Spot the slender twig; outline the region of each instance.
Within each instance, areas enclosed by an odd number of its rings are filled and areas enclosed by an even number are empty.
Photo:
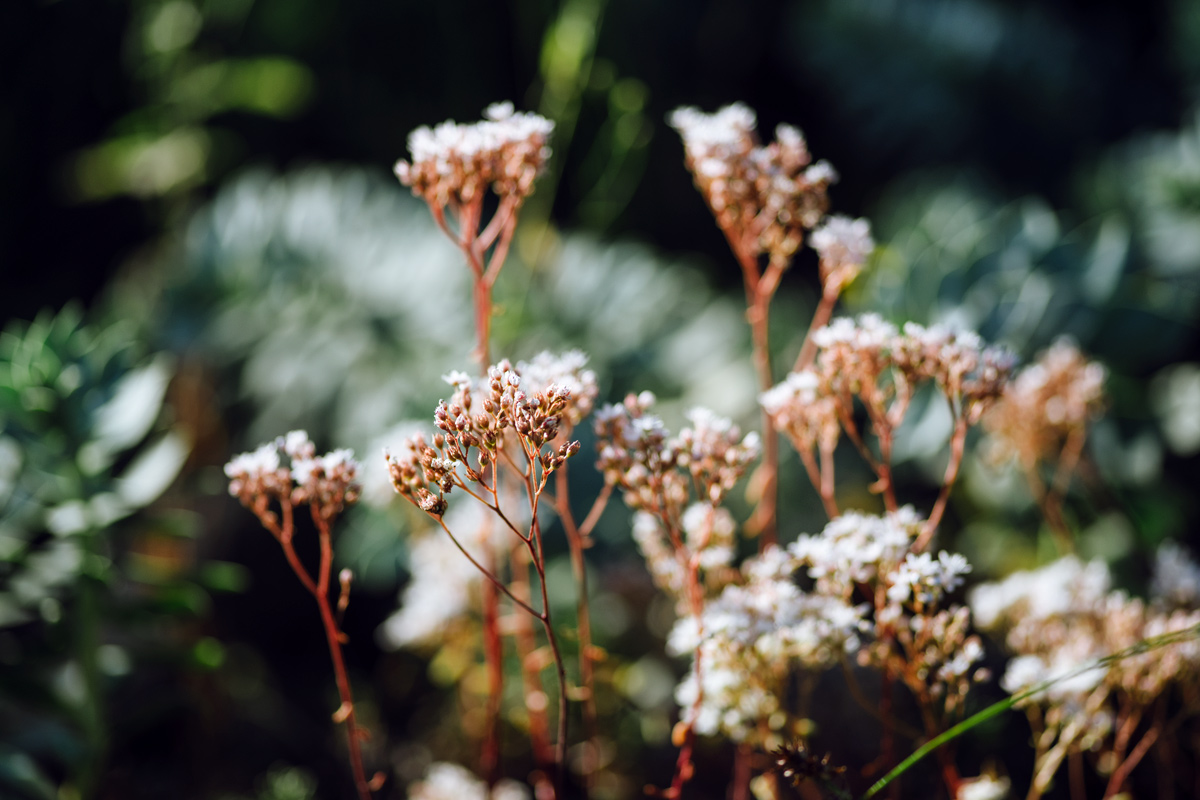
[[[539,666],[534,662],[534,654],[537,649],[536,634],[532,622],[533,618],[526,614],[515,614],[515,638],[520,656],[520,662],[525,684],[525,703],[529,716],[529,736],[534,757],[542,769],[551,771],[555,761],[555,755],[549,740],[549,726],[546,711],[545,694],[541,679]],[[512,588],[528,602],[532,601],[529,576],[527,552],[524,548],[515,548],[511,551],[512,573]],[[543,698],[539,704],[532,699],[539,695]]]
[[[580,680],[583,694],[582,703],[584,734],[586,742],[583,770],[586,785],[590,788],[599,754],[599,747],[594,690],[593,650],[592,646],[587,574],[584,558],[585,538],[576,524],[570,509],[567,467],[566,463],[556,472],[555,507],[565,530],[577,589],[577,622]]]
[[[950,493],[956,480],[962,462],[969,421],[965,415],[960,414],[956,416],[954,429],[950,443],[950,454],[939,495],[931,512],[912,548],[914,552],[921,552],[927,547],[938,527],[945,510]]]
[[[314,504],[312,508],[313,518],[318,530],[320,549],[320,559],[315,596],[318,604],[335,673],[341,704],[334,716],[335,721],[346,722],[349,754],[357,791],[361,800],[370,800],[371,793],[362,762],[360,739],[365,738],[366,730],[358,728],[351,689],[341,650],[341,644],[345,638],[338,628],[329,601],[329,588],[332,563],[332,550],[329,520],[320,514]]]
[[[793,372],[800,372],[812,366],[815,361],[817,350],[817,345],[813,338],[813,334],[828,323],[837,300],[840,294],[840,288],[832,282],[827,282],[823,288],[822,295],[807,332],[801,350],[793,367]]]
[[[519,598],[510,591],[505,583],[498,578],[493,571],[484,566],[470,554],[446,525],[443,518],[437,517],[438,521],[444,531],[448,534],[455,545],[484,576],[489,582],[495,586],[521,608],[536,617],[540,617],[540,613]]]

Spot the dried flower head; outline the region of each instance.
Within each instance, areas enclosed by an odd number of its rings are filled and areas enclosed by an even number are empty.
[[[434,413],[434,423],[438,431],[429,442],[421,434],[407,440],[399,453],[385,452],[392,483],[397,492],[427,513],[440,517],[447,509],[446,496],[457,486],[488,481],[489,469],[503,458],[524,459],[529,465],[538,465],[532,476],[539,487],[580,448],[578,441],[559,440],[560,428],[569,415],[581,413],[579,404],[572,405],[572,392],[556,382],[536,390],[525,390],[521,376],[507,359],[490,367],[487,379],[478,386],[463,373],[454,372],[445,377],[455,390],[449,401],[441,401]]]
[[[432,128],[423,125],[411,132],[408,142],[412,162],[401,160],[395,164],[395,172],[400,181],[432,206],[441,208],[449,203],[464,205],[476,200],[489,186],[500,197],[526,198],[532,191],[533,183],[542,170],[551,153],[547,144],[553,129],[552,122],[536,114],[514,111],[512,103],[498,103],[488,107],[483,121],[465,125],[448,120]]]
[[[798,129],[787,125],[778,125],[775,142],[760,147],[756,137],[756,115],[746,106],[738,102],[709,115],[689,106],[671,112],[667,122],[681,134],[685,149],[685,163],[719,224],[736,248],[755,256],[765,253],[776,263],[786,266],[803,241],[804,233],[818,223],[828,206],[827,189],[837,176],[825,161],[813,165],[804,138]]]
[[[236,456],[225,466],[225,473],[230,479],[230,493],[251,509],[269,513],[268,503],[272,500],[296,505],[308,503],[323,519],[330,520],[346,506],[357,501],[362,490],[358,480],[360,468],[349,449],[339,449],[319,457],[315,455],[315,448],[304,431],[293,431],[269,444],[262,445],[254,451]],[[290,462],[290,467],[283,464],[284,455]]]
[[[806,780],[813,780],[822,784],[832,782],[846,772],[846,767],[833,764],[831,753],[819,756],[809,751],[803,741],[785,743],[772,751],[771,755],[774,761],[773,768],[784,778],[797,788]]]
[[[869,222],[865,219],[852,219],[838,214],[826,218],[810,235],[810,245],[818,252],[821,281],[828,291],[841,292],[860,272],[867,259],[874,250],[875,244],[871,236]]]
[[[595,422],[599,455],[597,465],[608,483],[623,490],[626,503],[636,510],[647,510],[672,520],[676,528],[690,497],[690,476],[702,497],[716,506],[743,475],[760,451],[760,438],[753,431],[743,437],[736,425],[706,409],[693,409],[688,415],[692,425],[682,429],[677,437],[671,438],[660,418],[648,413],[654,402],[654,395],[645,392],[640,395],[629,395],[622,406],[606,405],[597,414]]]

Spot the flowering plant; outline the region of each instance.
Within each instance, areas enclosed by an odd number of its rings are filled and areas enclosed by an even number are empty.
[[[1083,454],[1088,422],[1101,408],[1104,371],[1064,341],[1019,373],[1010,354],[950,325],[894,324],[875,314],[833,318],[840,296],[869,263],[874,246],[867,221],[827,215],[833,168],[812,160],[800,131],[783,124],[769,145],[757,141],[755,114],[740,103],[710,114],[684,107],[669,119],[684,139],[684,159],[742,271],[759,393],[760,430],[748,432],[707,408],[694,408],[677,434],[655,413],[657,398],[648,390],[599,406],[598,380],[581,352],[541,353],[525,363],[491,359],[492,292],[514,239],[519,213],[548,157],[551,122],[498,103],[480,123],[416,129],[395,175],[427,203],[438,226],[463,254],[473,281],[476,375],[457,370],[444,377],[453,391],[433,411],[433,429],[384,454],[392,486],[463,559],[455,562],[413,546],[422,564],[391,635],[405,643],[438,635],[437,623],[467,609],[465,601],[434,609],[420,604],[421,582],[476,583],[488,705],[478,743],[480,780],[460,766],[441,764],[409,789],[411,798],[525,796],[525,787],[506,780],[499,722],[507,696],[506,654],[516,654],[532,767],[523,777],[538,798],[609,794],[595,670],[606,655],[592,643],[586,552],[598,521],[615,494],[633,511],[632,534],[654,582],[677,614],[665,647],[691,662],[674,693],[680,712],[670,738],[678,751],[670,780],[648,792],[670,798],[683,797],[696,773],[699,738],[724,737],[735,746],[730,796],[782,797],[789,783],[811,796],[845,797],[854,781],[838,753],[815,755],[811,714],[819,681],[836,671],[848,692],[881,727],[878,754],[862,776],[892,770],[867,793],[878,793],[909,767],[898,759],[902,737],[936,750],[940,780],[949,798],[1001,798],[1011,781],[997,771],[964,779],[949,740],[966,726],[971,687],[991,680],[981,629],[1003,631],[1013,658],[1000,684],[1031,715],[1036,761],[1030,797],[1044,793],[1060,765],[1093,751],[1112,798],[1156,741],[1200,710],[1194,684],[1200,649],[1179,634],[1200,630],[1193,567],[1162,571],[1158,599],[1149,605],[1112,590],[1100,567],[1079,562],[1060,505]],[[305,434],[295,432],[229,462],[230,491],[259,518],[319,607],[341,700],[333,719],[346,725],[356,790],[363,800],[383,785],[384,772],[368,781],[331,592],[333,524],[360,493],[357,462],[342,449],[319,458]],[[1064,556],[1041,573],[974,588],[966,605],[960,591],[972,569],[964,555],[934,548],[973,428],[982,422],[997,458],[1015,453]],[[768,335],[771,301],[805,242],[817,253],[821,296],[789,374],[777,376]],[[943,405],[950,421],[945,466],[935,495],[902,499],[893,454],[917,398]],[[794,447],[828,520],[819,533],[794,535],[778,509],[781,435]],[[576,435],[590,416],[603,483],[584,515],[572,504],[569,463],[584,450]],[[573,630],[557,618],[547,566],[547,538],[560,529],[569,551],[575,589]],[[295,553],[295,509],[308,504],[321,546],[315,576]],[[852,451],[873,474],[864,503],[840,489],[834,472]],[[739,525],[732,497],[745,478],[753,512]],[[336,614],[346,611],[352,575],[342,571]],[[874,701],[859,683],[869,673],[880,682]]]

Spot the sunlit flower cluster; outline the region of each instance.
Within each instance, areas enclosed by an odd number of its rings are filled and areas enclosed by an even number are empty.
[[[710,115],[691,107],[679,108],[670,115],[669,122],[681,135],[685,150],[685,162],[723,231],[755,255],[764,253],[785,266],[803,242],[804,232],[817,225],[828,206],[827,189],[837,176],[827,162],[813,163],[801,132],[790,125],[777,126],[775,141],[762,147],[756,139],[756,114],[744,104],[732,104]]]
[[[432,206],[441,207],[450,202],[465,205],[475,200],[490,186],[496,194],[521,199],[531,194],[534,181],[551,155],[547,143],[554,126],[552,122],[536,114],[515,111],[511,103],[497,103],[487,107],[483,121],[467,125],[448,120],[432,128],[423,126],[411,131],[408,142],[412,162],[401,160],[395,164],[395,172],[400,181]]]
[[[541,470],[534,476],[538,485],[580,449],[577,441],[557,441],[561,425],[571,407],[571,390],[553,383],[543,389],[526,392],[520,375],[507,360],[489,368],[487,383],[476,393],[464,373],[453,373],[445,377],[455,389],[450,401],[440,401],[433,419],[438,431],[429,442],[420,434],[407,441],[399,454],[385,453],[394,489],[428,514],[439,516],[447,510],[445,497],[456,486],[485,482],[488,469],[502,459],[521,457]],[[513,455],[508,448],[515,448],[520,455]]]
[[[576,426],[592,412],[598,393],[598,389],[595,372],[586,368],[588,356],[578,349],[559,354],[543,351],[527,362],[518,362],[515,370],[521,378],[527,392],[545,392],[553,385],[564,388],[570,392],[564,419],[570,427]]]
[[[814,229],[810,237],[810,244],[818,254],[821,281],[826,290],[839,293],[857,277],[867,259],[874,250],[875,244],[870,232],[870,223],[864,219],[853,219],[840,215],[833,215],[826,218],[818,228]]]
[[[699,734],[723,733],[736,741],[751,741],[768,748],[776,746],[790,718],[786,711],[786,678],[796,666],[819,670],[831,666],[858,647],[860,634],[869,628],[863,618],[867,605],[852,606],[840,598],[802,592],[791,577],[799,562],[779,548],[771,548],[743,564],[744,583],[727,586],[719,597],[707,603],[700,617],[684,616],[675,624],[668,641],[669,649],[678,654],[693,653],[694,664],[678,688],[675,696]]]
[[[984,346],[976,334],[938,326],[926,327],[908,322],[902,331],[878,315],[865,313],[856,319],[841,317],[814,331],[810,340],[816,347],[812,364],[788,375],[785,380],[761,394],[759,400],[773,427],[787,437],[800,455],[831,516],[837,513],[833,492],[834,448],[844,431],[875,468],[885,491],[891,491],[890,448],[894,432],[901,426],[919,384],[932,382],[942,392],[956,421],[952,442],[953,458],[959,459],[967,431],[999,397],[1014,365],[1012,357],[1002,349]],[[878,460],[866,450],[856,419],[856,400],[862,404],[880,447]],[[948,472],[947,483],[952,483],[958,467],[956,459]]]
[[[980,625],[1005,631],[1005,641],[1013,655],[1000,685],[1011,693],[1040,689],[1023,702],[1042,708],[1038,718],[1043,729],[1036,782],[1047,784],[1067,748],[1117,748],[1124,759],[1127,742],[1114,745],[1109,736],[1127,737],[1145,709],[1173,685],[1189,685],[1200,672],[1200,645],[1194,636],[1138,653],[1144,640],[1198,629],[1200,612],[1196,607],[1168,609],[1162,601],[1152,605],[1111,587],[1112,579],[1103,561],[1084,563],[1074,556],[1067,556],[1040,569],[1015,573],[1001,582],[977,586],[970,595]],[[1171,584],[1159,582],[1155,585],[1164,588]]]
[[[905,507],[883,517],[856,512],[848,512],[830,521],[819,535],[801,535],[788,550],[816,581],[816,590],[823,594],[851,599],[859,585],[872,583],[887,575],[903,561],[922,521],[911,507]]]
[[[305,431],[294,431],[251,452],[238,455],[225,465],[225,474],[230,480],[230,493],[251,509],[260,506],[269,513],[266,505],[271,499],[295,505],[311,503],[315,512],[327,520],[338,514],[344,507],[357,501],[361,492],[359,481],[360,467],[349,450],[341,449],[316,457],[314,446]],[[291,466],[283,464],[285,455]]]

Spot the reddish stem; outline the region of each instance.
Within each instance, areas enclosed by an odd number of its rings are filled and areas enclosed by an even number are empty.
[[[320,548],[320,562],[315,596],[319,607],[333,664],[341,705],[335,715],[335,719],[344,719],[346,724],[349,755],[356,786],[360,800],[370,800],[371,793],[363,766],[359,740],[365,736],[366,731],[357,726],[352,694],[341,651],[342,634],[338,629],[328,597],[329,581],[332,562],[332,550],[328,520],[321,516],[314,507],[312,513],[318,529]]]
[[[537,649],[536,634],[529,615],[517,613],[515,624],[515,639],[517,644],[525,687],[526,705],[529,716],[529,735],[534,758],[542,769],[550,771],[554,765],[555,755],[549,740],[549,727],[544,699],[540,707],[532,706],[529,699],[540,694],[544,698],[545,694],[540,675],[540,670],[534,660],[534,654]],[[514,549],[511,559],[514,590],[519,592],[527,601],[531,600],[528,565],[522,557],[522,551]]]
[[[929,544],[940,523],[945,510],[950,492],[956,480],[963,457],[968,424],[966,416],[959,414],[956,419],[954,430],[950,444],[950,454],[941,490],[929,517],[912,548],[914,552],[922,552]]]
[[[482,585],[483,642],[485,666],[488,677],[488,689],[487,718],[481,753],[481,772],[492,786],[499,777],[499,727],[504,677],[503,672],[503,645],[499,629],[499,593],[493,580],[484,580]]]
[[[587,743],[583,767],[586,785],[590,788],[599,754],[594,691],[593,659],[587,577],[584,556],[585,536],[576,525],[570,507],[569,498],[567,465],[563,464],[556,473],[555,506],[566,532],[577,589],[577,625],[578,631],[580,676],[583,692],[582,702],[584,734]],[[607,499],[607,492],[602,495]]]
[[[818,347],[813,339],[814,332],[825,326],[828,322],[840,293],[840,289],[831,282],[827,282],[824,286],[821,299],[812,319],[800,352],[793,367],[793,372],[799,372],[812,366],[815,361]]]
[[[774,384],[769,345],[769,308],[774,288],[778,285],[777,270],[772,273],[773,280],[762,280],[757,259],[753,253],[738,245],[733,237],[728,238],[742,269],[747,298],[747,319],[751,328],[753,348],[753,361],[759,380],[759,388],[762,393],[770,390]],[[764,408],[761,413],[762,425],[763,457],[760,471],[761,492],[754,515],[747,528],[760,534],[760,550],[776,542],[777,489],[778,467],[778,437]]]

